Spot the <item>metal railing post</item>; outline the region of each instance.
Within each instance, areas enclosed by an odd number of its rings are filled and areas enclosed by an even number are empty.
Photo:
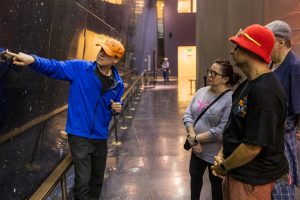
[[[67,187],[65,174],[64,174],[61,179],[61,183],[62,197],[63,200],[67,200]]]
[[[115,141],[112,143],[115,145],[120,145],[121,143],[118,138],[118,120],[116,115],[113,116],[114,120],[114,129]]]
[[[132,117],[130,110],[131,112],[130,104],[131,106],[132,92],[133,91],[130,91],[129,96],[127,102],[128,111],[128,115],[126,117],[127,119],[131,119]]]
[[[124,116],[127,106],[124,102],[124,104],[123,109],[121,115],[122,113],[122,127],[121,125],[120,129],[125,130],[129,128],[126,126],[125,125],[125,114]]]

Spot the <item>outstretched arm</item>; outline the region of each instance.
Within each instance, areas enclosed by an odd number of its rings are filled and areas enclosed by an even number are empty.
[[[52,59],[48,59],[40,57],[33,55],[29,55],[21,52],[17,54],[7,51],[5,53],[10,56],[13,57],[13,64],[23,67],[29,66],[36,71],[45,75],[51,78],[62,80],[66,80],[70,81],[74,79],[80,72],[82,68],[82,66],[86,65],[86,62],[82,61],[75,60],[59,61]]]

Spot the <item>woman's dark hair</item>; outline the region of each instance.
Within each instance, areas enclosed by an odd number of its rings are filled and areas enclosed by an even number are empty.
[[[213,62],[219,64],[221,67],[221,72],[224,77],[229,77],[229,79],[227,83],[228,84],[232,86],[236,85],[242,77],[241,76],[240,74],[234,72],[233,67],[230,62],[229,60],[222,58],[218,58]]]

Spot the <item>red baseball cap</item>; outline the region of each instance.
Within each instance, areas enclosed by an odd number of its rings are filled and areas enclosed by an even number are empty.
[[[123,55],[125,51],[124,46],[118,41],[112,38],[107,39],[104,43],[100,44],[101,48],[103,48],[103,49],[108,56],[117,56],[118,58],[122,58]]]
[[[240,46],[257,55],[263,59],[266,63],[270,63],[270,55],[274,45],[275,39],[274,34],[267,28],[261,25],[257,24],[253,24],[244,29],[244,30],[240,29],[238,33],[234,36],[229,38],[230,41]]]

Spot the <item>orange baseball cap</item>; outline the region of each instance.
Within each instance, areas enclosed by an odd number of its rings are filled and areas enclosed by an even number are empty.
[[[104,49],[105,53],[109,56],[116,56],[121,59],[124,54],[125,50],[123,45],[118,41],[112,38],[111,37],[103,43],[99,45]]]

